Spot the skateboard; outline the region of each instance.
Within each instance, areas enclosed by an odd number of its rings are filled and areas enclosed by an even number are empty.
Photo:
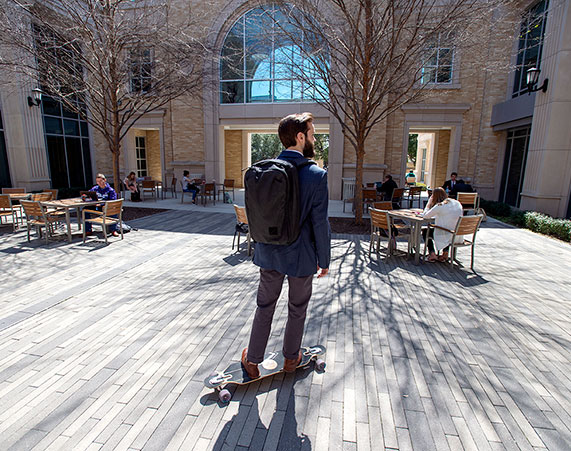
[[[260,377],[252,380],[247,374],[241,363],[237,362],[230,364],[227,368],[222,371],[216,371],[209,375],[203,382],[206,387],[215,389],[218,393],[219,400],[224,403],[228,403],[233,395],[225,387],[232,384],[237,385],[246,385],[252,382],[283,372],[284,359],[283,353],[281,351],[267,353],[264,357],[264,361],[258,365],[260,373]],[[302,358],[297,368],[305,367],[315,360],[315,369],[320,372],[324,371],[327,363],[319,357],[325,354],[326,350],[324,346],[318,345],[310,347],[301,347]]]

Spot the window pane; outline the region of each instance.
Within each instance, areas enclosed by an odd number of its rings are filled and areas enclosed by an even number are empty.
[[[271,81],[246,81],[247,99],[246,98],[247,103],[266,102],[271,102]]]
[[[437,83],[450,83],[451,81],[451,67],[439,67],[437,75]]]
[[[57,118],[47,117],[44,118],[46,133],[49,134],[63,134],[61,119]]]
[[[245,33],[246,78],[254,79],[269,78],[271,73],[272,35],[266,30],[272,30],[273,20],[270,16],[268,11],[262,8],[258,8],[246,14]]]
[[[221,83],[221,103],[225,104],[238,103],[244,103],[244,81],[236,81],[234,82],[225,82]]]
[[[72,111],[73,110],[66,109],[62,104],[63,116],[69,118],[73,118],[77,119],[78,118],[78,114],[77,113]]]
[[[436,76],[436,72],[435,68],[431,67],[426,67],[422,69],[422,74],[421,83],[431,83],[435,82]]]
[[[88,123],[84,121],[81,121],[80,124],[81,131],[81,135],[84,137],[87,137],[88,135]]]
[[[61,116],[60,103],[55,100],[51,97],[46,96],[42,96],[42,106],[44,114],[50,115]]]
[[[292,97],[292,80],[277,80],[274,84],[274,101],[291,101]]]
[[[64,120],[64,130],[66,135],[80,136],[79,135],[79,122],[72,120]]]
[[[85,185],[89,187],[93,185],[92,173],[91,156],[90,152],[89,139],[84,138],[82,141],[83,161],[84,165]]]
[[[221,80],[243,79],[244,75],[244,66],[243,23],[243,18],[235,24],[226,37],[222,51],[221,60]]]
[[[82,152],[80,138],[65,138],[69,175],[71,187],[82,187],[85,185]]]
[[[53,188],[60,188],[69,187],[67,173],[67,169],[63,137],[47,136],[46,140],[50,166],[50,172]]]

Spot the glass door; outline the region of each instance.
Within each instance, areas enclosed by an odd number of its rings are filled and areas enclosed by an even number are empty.
[[[529,143],[529,139],[531,127],[527,127],[510,130],[508,132],[501,186],[500,187],[500,196],[499,201],[504,202],[515,207],[520,207],[521,196]]]
[[[3,124],[1,110],[0,113],[0,187],[11,187],[11,183],[9,167],[8,162],[7,151],[5,141],[5,137]]]

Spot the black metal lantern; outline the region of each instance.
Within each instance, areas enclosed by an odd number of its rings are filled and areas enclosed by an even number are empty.
[[[548,79],[546,78],[544,79],[543,84],[539,87],[537,87],[538,82],[541,71],[539,68],[533,67],[528,69],[526,75],[526,80],[528,93],[540,91],[540,90],[545,93],[547,89],[548,85]]]
[[[35,106],[39,106],[41,102],[42,90],[38,88],[34,88],[32,91],[32,96],[28,96],[27,99],[28,104],[30,107]]]

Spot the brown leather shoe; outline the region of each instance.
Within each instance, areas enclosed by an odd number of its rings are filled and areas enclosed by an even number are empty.
[[[295,371],[302,359],[302,354],[300,349],[297,359],[289,359],[285,358],[284,360],[284,364],[283,371],[287,373],[290,373]]]
[[[250,378],[251,379],[255,379],[260,377],[260,373],[258,368],[258,364],[252,363],[248,361],[247,360],[247,348],[244,348],[242,355],[241,362],[243,367]]]

